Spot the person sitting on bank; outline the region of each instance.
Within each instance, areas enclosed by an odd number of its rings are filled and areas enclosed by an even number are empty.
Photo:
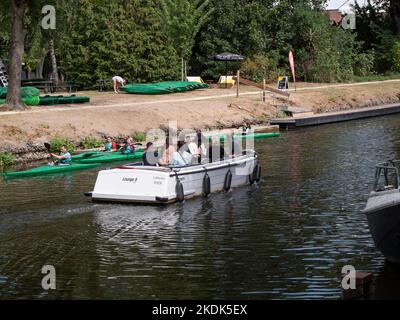
[[[165,149],[161,158],[158,163],[162,166],[168,166],[172,161],[172,157],[174,153],[176,150],[174,146],[170,144],[170,141],[168,136],[166,139],[165,145]]]
[[[59,155],[52,153],[51,154],[52,158],[58,159],[56,161],[57,166],[58,165],[70,165],[72,161],[72,157],[70,153],[68,151],[66,146],[64,145],[63,144],[60,148],[60,152]]]
[[[117,150],[117,146],[115,142],[112,137],[109,136],[108,138],[107,136],[107,140],[104,147],[104,151],[107,152],[113,152]]]
[[[130,137],[128,137],[125,143],[121,145],[120,146],[120,152],[123,154],[131,154],[135,153],[135,145],[133,139]]]
[[[146,149],[144,154],[143,155],[142,160],[144,165],[147,166],[156,166],[159,160],[159,156],[158,152],[154,147],[152,142],[148,142],[146,146]]]
[[[126,80],[119,76],[115,76],[112,78],[114,89],[114,93],[116,94],[120,93],[119,90],[119,89],[121,86],[124,87],[126,83]]]
[[[183,141],[178,141],[178,151],[175,151],[172,156],[171,166],[176,167],[182,167],[187,166],[192,164],[192,155],[188,152],[188,148],[187,144]]]

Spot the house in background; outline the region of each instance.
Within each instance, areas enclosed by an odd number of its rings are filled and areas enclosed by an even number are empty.
[[[330,21],[332,25],[338,26],[341,24],[343,17],[342,18],[342,14],[338,9],[335,9],[331,10],[326,10],[327,15],[328,14]]]

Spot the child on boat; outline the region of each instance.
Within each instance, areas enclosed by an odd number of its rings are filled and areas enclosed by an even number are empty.
[[[120,152],[123,154],[133,154],[135,151],[135,145],[133,139],[130,137],[128,137],[125,143],[121,145]]]
[[[115,142],[112,137],[107,137],[107,139],[106,143],[104,147],[104,151],[107,152],[113,152],[117,150],[117,146]]]

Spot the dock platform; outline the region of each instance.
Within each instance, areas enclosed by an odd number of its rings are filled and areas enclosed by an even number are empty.
[[[392,104],[379,106],[367,107],[356,109],[339,111],[335,112],[330,112],[317,114],[283,118],[279,118],[271,120],[271,125],[279,125],[280,128],[288,129],[290,128],[319,125],[353,120],[371,117],[375,117],[380,116],[398,113],[400,113],[400,103],[395,103],[397,104]]]

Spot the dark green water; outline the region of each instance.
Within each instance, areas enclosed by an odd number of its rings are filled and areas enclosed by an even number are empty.
[[[200,198],[164,207],[92,204],[82,194],[93,189],[97,170],[43,178],[33,178],[0,183],[0,299],[29,298],[72,299],[89,298],[114,299],[216,299],[220,298],[259,299],[340,299],[340,268],[349,264],[374,274],[374,298],[399,298],[400,269],[385,262],[381,254],[375,250],[365,217],[359,212],[364,207],[373,178],[375,164],[383,160],[400,157],[400,116],[391,116],[284,132],[282,137],[258,142],[255,147],[260,154],[264,177],[261,185],[237,189],[227,194],[215,194],[206,199]],[[56,266],[57,291],[45,292],[41,286],[41,268],[48,264]]]

